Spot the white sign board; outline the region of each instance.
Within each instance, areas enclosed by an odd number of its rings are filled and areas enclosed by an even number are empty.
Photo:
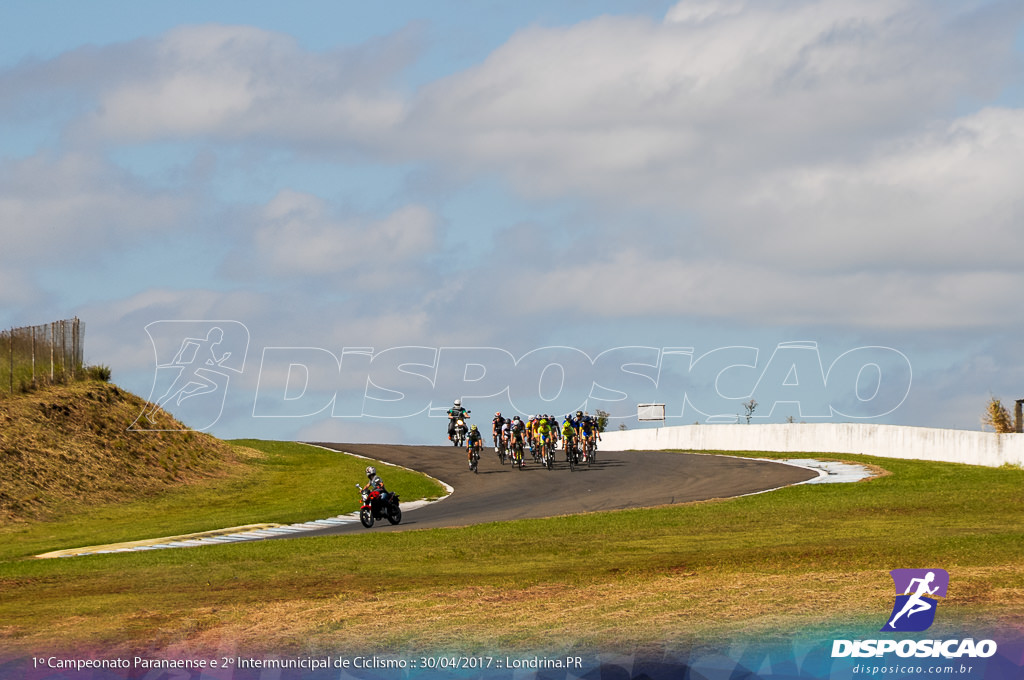
[[[665,421],[665,404],[638,404],[638,421]]]

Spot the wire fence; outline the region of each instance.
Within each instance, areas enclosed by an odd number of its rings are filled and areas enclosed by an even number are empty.
[[[16,391],[27,391],[40,385],[60,383],[83,376],[83,346],[84,324],[77,318],[57,321],[47,324],[17,328],[0,332],[0,391],[6,391],[12,394]]]

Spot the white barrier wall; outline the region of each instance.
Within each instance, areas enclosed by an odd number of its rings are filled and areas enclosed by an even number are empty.
[[[962,463],[996,467],[1006,464],[1024,465],[1024,434],[998,434],[987,432],[857,423],[787,424],[705,424],[602,432],[601,448],[608,450],[656,450],[663,449],[863,454],[886,457]]]

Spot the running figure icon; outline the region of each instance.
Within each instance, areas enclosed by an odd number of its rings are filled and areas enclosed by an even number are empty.
[[[937,607],[937,597],[946,597],[949,580],[948,572],[942,569],[898,569],[890,572],[898,594],[889,619],[882,631],[923,631],[930,627],[934,621]]]
[[[896,621],[905,614],[908,618],[913,615],[920,612],[926,611],[934,607],[934,601],[925,600],[922,596],[926,593],[931,596],[938,590],[937,586],[929,589],[929,585],[935,580],[935,573],[930,570],[924,578],[920,578],[912,579],[904,595],[908,595],[916,583],[917,585],[916,590],[906,602],[901,610],[889,621],[888,626],[894,628]]]
[[[231,355],[230,350],[218,356],[215,349],[223,340],[224,332],[219,326],[209,330],[205,339],[185,337],[178,352],[170,363],[158,366],[158,368],[180,368],[179,375],[165,393],[153,403],[152,408],[145,414],[150,421],[155,412],[173,400],[178,406],[186,399],[216,391],[219,387],[218,383],[210,377],[211,373],[220,374],[220,371],[212,371],[210,367],[220,367]]]

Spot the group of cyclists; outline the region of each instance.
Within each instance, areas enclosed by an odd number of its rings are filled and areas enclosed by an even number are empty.
[[[534,415],[525,421],[517,415],[507,418],[497,411],[492,421],[492,440],[495,451],[502,462],[507,458],[521,467],[525,451],[529,450],[535,459],[550,468],[559,443],[570,465],[592,462],[596,455],[597,443],[601,439],[597,419],[588,413],[578,411],[565,415],[560,425],[558,417],[547,414]],[[476,462],[484,446],[483,435],[475,423],[469,429],[466,440],[467,458],[471,469],[476,470]],[[449,438],[451,439],[457,420],[464,422],[470,415],[457,398],[449,412]]]

